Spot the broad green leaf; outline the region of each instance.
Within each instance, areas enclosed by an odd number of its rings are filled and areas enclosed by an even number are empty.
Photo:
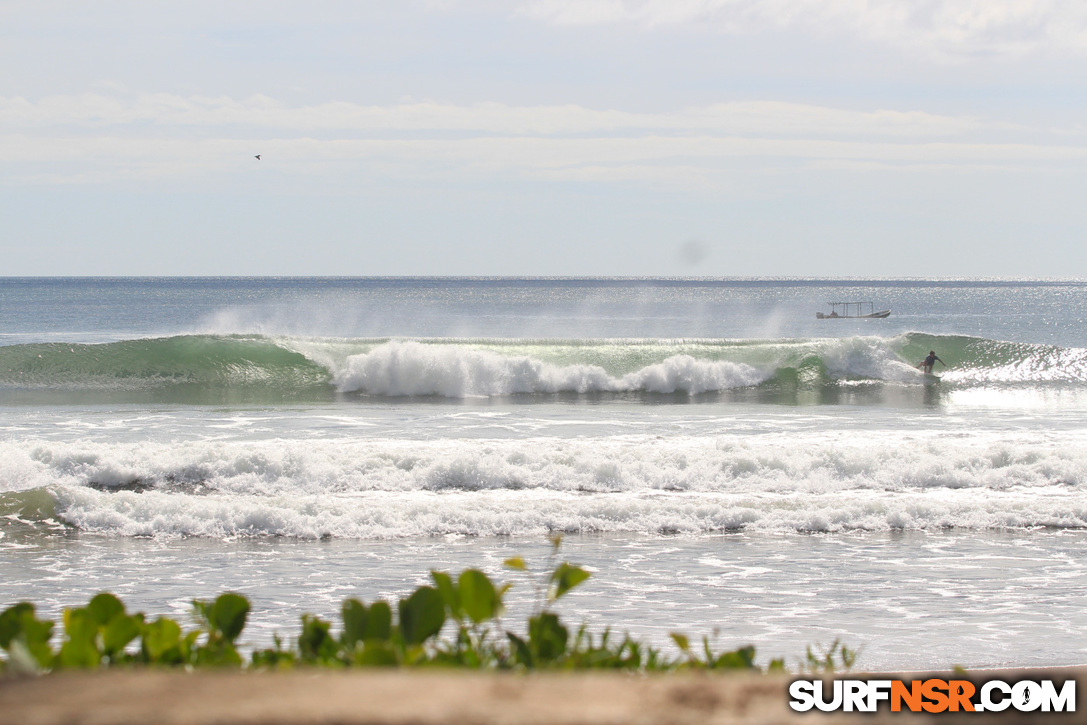
[[[392,629],[392,614],[390,605],[384,601],[375,601],[370,607],[365,640],[387,640],[390,638]]]
[[[369,616],[366,606],[357,599],[349,598],[342,603],[342,616],[344,624],[343,642],[346,647],[352,647],[366,638]]]
[[[76,641],[94,643],[97,638],[99,626],[95,618],[88,609],[84,608],[66,609],[63,614],[65,635],[69,641]]]
[[[36,619],[34,605],[24,602],[12,606],[0,614],[0,646],[9,652],[9,665],[16,671],[24,671],[28,672],[46,669],[51,665],[54,656],[50,643],[50,639],[54,625],[52,622]]]
[[[420,644],[440,631],[445,622],[445,606],[441,596],[435,588],[425,586],[418,588],[407,600],[401,600],[399,604],[400,630],[405,642],[410,645]]]
[[[23,644],[41,668],[48,668],[53,658],[53,650],[49,643],[49,639],[53,633],[53,623],[40,620],[33,614],[24,614],[22,632],[14,640]]]
[[[102,636],[103,649],[105,654],[113,658],[140,634],[142,622],[142,615],[136,615],[130,616],[122,614],[114,617],[104,629]]]
[[[468,569],[461,573],[458,581],[461,603],[466,613],[476,624],[493,618],[499,614],[501,609],[501,599],[493,584],[484,572],[474,569]]]
[[[569,591],[590,577],[590,573],[579,567],[563,562],[555,569],[550,578],[550,585],[548,595],[548,601],[556,601]]]
[[[104,592],[96,595],[92,598],[86,608],[89,617],[97,626],[106,627],[117,615],[123,615],[125,610],[121,601],[113,594]]]
[[[96,668],[101,664],[102,655],[91,639],[69,639],[63,643],[57,659],[59,666],[66,668],[74,668],[87,669]]]
[[[13,639],[23,631],[24,622],[27,617],[34,619],[35,606],[28,602],[20,602],[4,610],[0,615],[0,648],[8,649]]]
[[[510,569],[520,571],[525,571],[526,567],[525,560],[521,557],[512,557],[504,561],[504,566]]]
[[[175,651],[180,658],[180,650],[181,628],[174,620],[164,617],[160,617],[143,628],[142,645],[145,655],[151,663],[161,663],[168,654]]]
[[[34,614],[34,607],[19,610],[16,619],[15,636],[21,638],[27,647],[37,656],[36,649],[49,646],[49,639],[53,633],[53,623],[41,620]]]
[[[205,625],[209,630],[214,628],[211,625],[209,621],[211,604],[204,600],[193,599],[192,602],[194,614],[201,624]]]
[[[302,632],[298,641],[300,654],[303,660],[310,661],[326,661],[335,655],[336,647],[330,632],[332,624],[309,614],[303,614],[301,618],[302,622]]]
[[[212,628],[219,633],[229,642],[233,642],[240,634],[244,628],[250,607],[249,601],[244,596],[234,593],[224,593],[218,597],[207,611],[207,619]]]
[[[462,608],[461,595],[449,574],[445,572],[435,571],[431,571],[431,577],[448,610],[457,621],[462,620]]]
[[[546,662],[558,659],[565,653],[568,636],[568,630],[561,624],[557,614],[545,612],[529,619],[529,639],[532,650],[540,661]]]

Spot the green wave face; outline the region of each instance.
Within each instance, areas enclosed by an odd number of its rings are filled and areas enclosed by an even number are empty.
[[[49,490],[45,488],[37,488],[21,491],[13,491],[0,493],[0,518],[13,519],[20,519],[26,522],[41,522],[51,519],[56,516],[55,509],[55,499]]]
[[[64,401],[144,399],[200,403],[327,400],[343,394],[376,397],[429,396],[458,398],[529,394],[692,394],[746,390],[832,389],[844,382],[907,385],[921,382],[914,366],[932,349],[947,365],[937,370],[949,386],[1087,384],[1087,350],[910,332],[896,337],[741,340],[663,340],[325,339],[195,335],[94,344],[48,343],[0,347],[0,395],[6,400],[58,398]]]
[[[41,533],[65,533],[71,528],[57,518],[56,507],[56,500],[52,492],[45,486],[21,491],[12,491],[0,493],[0,538],[7,543],[38,543]]]
[[[966,336],[936,335],[921,333],[909,333],[900,337],[901,343],[896,346],[896,351],[905,361],[919,362],[933,349],[944,361],[951,361],[959,368],[976,368],[997,367],[1017,359],[1023,359],[1032,356],[1041,346],[1025,344],[1002,342]]]
[[[1001,341],[972,337],[911,333],[903,336],[904,343],[898,348],[898,353],[904,360],[916,363],[925,357],[933,349],[946,364],[946,368],[937,365],[937,372],[950,374],[951,379],[963,385],[988,383],[1021,385],[1074,384],[1087,384],[1087,350],[1080,348],[1063,348],[1059,346]]]
[[[101,344],[46,343],[0,347],[0,387],[18,391],[51,391],[66,392],[91,391],[116,393],[166,390],[219,391],[273,390],[282,393],[300,393],[309,390],[328,390],[330,377],[328,370],[266,338],[256,337],[178,336],[169,338],[143,339]]]

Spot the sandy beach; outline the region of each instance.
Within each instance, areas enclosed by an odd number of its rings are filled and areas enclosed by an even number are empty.
[[[873,715],[792,713],[787,704],[789,677],[697,674],[640,676],[616,674],[550,674],[524,675],[433,672],[352,672],[298,671],[283,673],[172,672],[147,670],[57,674],[37,678],[0,680],[0,723],[15,725],[196,725],[304,725],[432,725],[458,722],[479,725],[522,724],[575,725],[756,723],[765,725],[817,719],[821,722],[856,721],[860,717],[869,723],[942,721],[1037,722],[1053,718],[1066,723],[1087,722],[1083,711],[1071,714],[1003,712],[920,715],[882,711]],[[1087,676],[1087,668],[971,673],[970,679],[1075,678],[1080,691]]]

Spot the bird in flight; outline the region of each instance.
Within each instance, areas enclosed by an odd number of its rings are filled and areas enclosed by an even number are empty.
[[[261,155],[259,154],[254,157],[258,160],[262,159],[261,158]]]

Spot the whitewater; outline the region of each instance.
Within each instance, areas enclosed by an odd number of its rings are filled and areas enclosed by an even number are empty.
[[[594,569],[593,584],[572,597],[564,616],[631,631],[665,647],[669,630],[718,635],[724,644],[755,643],[766,656],[799,657],[807,644],[841,638],[863,649],[862,665],[887,668],[1080,664],[1087,660],[1087,599],[1078,584],[1087,572],[1087,316],[1087,285],[1074,281],[880,280],[258,279],[0,279],[0,608],[25,598],[52,614],[110,589],[146,611],[183,615],[191,598],[235,589],[254,599],[254,644],[292,629],[303,611],[332,617],[343,597],[393,597],[424,581],[429,570],[479,566],[501,577],[506,556],[546,557],[548,535],[564,534],[564,556]],[[817,320],[814,314],[843,299],[871,299],[893,311],[887,320]],[[915,368],[931,348],[947,363],[933,380]],[[530,588],[517,587],[512,607],[528,607]]]

